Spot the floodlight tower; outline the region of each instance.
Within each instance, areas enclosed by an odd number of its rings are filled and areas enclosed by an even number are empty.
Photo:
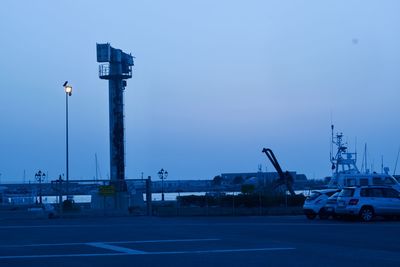
[[[110,184],[114,185],[117,192],[125,192],[127,189],[125,181],[125,162],[124,139],[124,127],[123,92],[127,84],[126,79],[132,78],[133,55],[124,53],[122,50],[111,47],[109,43],[104,44],[96,44],[97,52],[97,62],[104,63],[99,65],[99,78],[104,79],[109,81],[109,119],[110,141]]]

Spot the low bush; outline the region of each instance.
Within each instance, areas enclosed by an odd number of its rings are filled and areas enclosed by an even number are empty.
[[[202,207],[209,206],[232,207],[233,205],[236,207],[246,207],[250,208],[255,207],[271,207],[284,206],[286,205],[291,207],[302,206],[305,199],[304,195],[299,195],[293,196],[289,195],[285,196],[280,194],[281,195],[247,194],[240,194],[235,196],[231,195],[227,195],[215,197],[213,196],[196,196],[198,195],[181,196],[177,198],[180,206],[195,206]]]

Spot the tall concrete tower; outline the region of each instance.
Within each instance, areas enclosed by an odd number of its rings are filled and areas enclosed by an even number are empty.
[[[110,141],[110,184],[114,186],[117,192],[125,192],[127,189],[125,179],[125,151],[124,147],[125,143],[124,138],[124,111],[123,92],[127,84],[126,79],[132,78],[133,55],[124,53],[122,50],[111,47],[109,43],[105,44],[96,44],[97,52],[97,62],[103,63],[99,65],[99,78],[104,79],[109,81],[109,119]]]

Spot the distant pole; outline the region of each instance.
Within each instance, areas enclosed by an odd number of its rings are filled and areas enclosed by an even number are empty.
[[[61,214],[63,209],[62,208],[62,176],[60,173],[58,180],[58,184],[59,188],[58,186],[59,194],[59,206],[60,214]]]
[[[35,174],[35,178],[39,183],[39,203],[42,204],[42,180],[44,180],[46,176],[47,175],[43,172],[40,171],[40,170]]]
[[[147,215],[150,216],[152,215],[152,195],[151,180],[151,176],[148,176],[147,180],[146,178],[146,199],[147,211]]]
[[[162,181],[162,201],[164,201],[164,178],[165,180],[168,175],[168,172],[162,168],[158,173],[159,177]]]
[[[69,139],[68,132],[69,134],[68,127],[68,95],[66,92],[66,190],[67,198],[68,200],[69,190]]]

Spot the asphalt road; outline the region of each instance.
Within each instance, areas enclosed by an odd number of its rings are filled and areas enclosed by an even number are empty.
[[[377,221],[370,223],[364,223],[352,221],[309,221],[302,216],[283,216],[281,217],[209,217],[174,218],[142,217],[72,219],[0,221],[0,266],[121,266],[236,266],[400,266],[400,221]]]

